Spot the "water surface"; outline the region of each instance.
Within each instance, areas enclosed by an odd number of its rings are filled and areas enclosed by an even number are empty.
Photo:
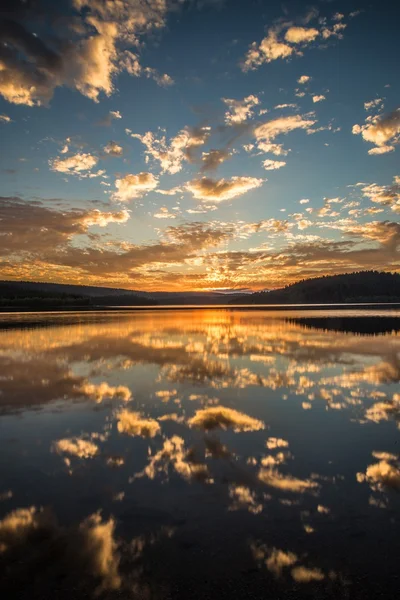
[[[181,599],[292,598],[395,598],[398,588],[400,480],[399,451],[400,397],[400,311],[364,311],[355,311],[169,310],[0,315],[0,592],[7,599],[122,598]]]

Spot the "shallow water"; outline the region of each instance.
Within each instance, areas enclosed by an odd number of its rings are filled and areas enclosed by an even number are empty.
[[[122,598],[181,599],[196,598],[342,598],[394,598],[398,589],[400,480],[399,447],[400,405],[400,311],[284,311],[200,309],[0,316],[0,590],[7,599]]]

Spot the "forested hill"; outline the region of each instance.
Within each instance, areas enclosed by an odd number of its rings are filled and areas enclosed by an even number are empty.
[[[0,281],[0,309],[15,308],[32,308],[38,310],[52,308],[91,308],[103,305],[112,306],[150,306],[159,304],[153,299],[131,291],[103,288],[93,288],[86,286],[71,286],[59,284],[44,284],[28,282],[20,282]]]
[[[310,304],[321,303],[325,304],[338,303],[368,302],[372,303],[385,302],[400,302],[400,273],[387,273],[375,271],[365,271],[347,274],[321,277],[299,281],[284,288],[265,292],[258,292],[242,297],[231,303],[252,304]]]

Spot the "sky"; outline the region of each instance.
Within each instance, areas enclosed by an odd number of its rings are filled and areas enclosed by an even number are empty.
[[[400,271],[400,152],[399,3],[382,0],[320,0],[310,4],[302,1],[212,0],[2,0],[0,14],[0,279],[55,282],[148,290],[275,289],[306,278],[370,269]]]

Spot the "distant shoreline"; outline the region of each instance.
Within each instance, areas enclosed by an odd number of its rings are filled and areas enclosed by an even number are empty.
[[[203,305],[197,304],[180,304],[148,305],[138,306],[134,305],[118,306],[114,305],[68,306],[48,306],[44,307],[32,306],[25,306],[21,307],[13,306],[0,308],[0,315],[11,314],[45,314],[83,312],[87,313],[106,312],[116,312],[121,311],[125,312],[142,311],[188,310],[224,310],[235,311],[246,310],[281,311],[297,309],[298,310],[322,310],[345,309],[349,310],[354,309],[400,309],[400,302],[382,303],[355,302],[353,303],[332,303],[282,304],[207,304]]]

